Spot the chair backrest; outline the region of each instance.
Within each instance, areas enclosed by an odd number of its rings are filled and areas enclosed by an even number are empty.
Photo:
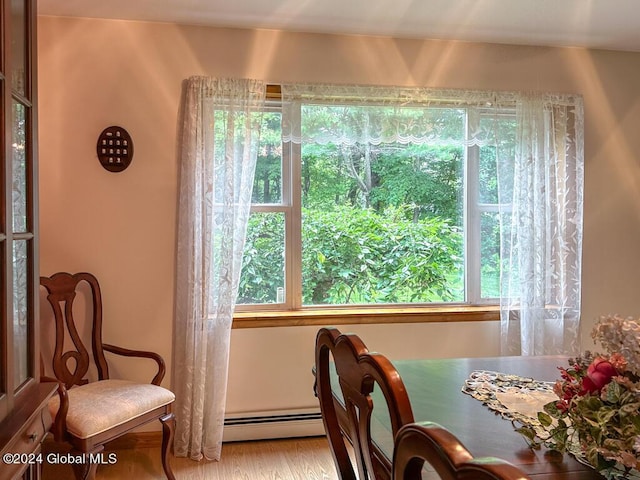
[[[411,407],[404,383],[395,368],[387,358],[378,353],[370,352],[356,334],[341,334],[336,328],[323,328],[318,333],[316,341],[316,390],[319,398],[323,419],[332,450],[342,480],[356,479],[342,436],[347,435],[354,448],[359,479],[391,479],[391,461],[373,440],[371,434],[371,426],[374,403],[371,395],[376,384],[382,394],[387,405],[381,407],[387,410],[391,429],[394,436],[403,425],[414,421]],[[338,401],[331,387],[330,355],[333,356],[343,402]]]
[[[396,435],[393,459],[393,480],[418,480],[422,478],[421,474],[425,461],[430,464],[442,480],[522,480],[530,478],[512,464],[496,458],[474,458],[471,454],[453,434],[443,427],[435,423],[426,422],[407,424]]]
[[[81,282],[86,282],[90,288],[91,296],[90,349],[100,380],[107,379],[109,375],[108,368],[103,349],[102,338],[102,301],[99,283],[93,275],[85,272],[73,274],[60,272],[48,277],[40,277],[40,283],[47,291],[47,299],[52,308],[55,325],[55,342],[52,367],[56,379],[64,383],[67,389],[75,385],[83,385],[89,382],[87,376],[91,362],[88,348],[83,341],[74,317],[74,302],[77,298],[78,287]]]

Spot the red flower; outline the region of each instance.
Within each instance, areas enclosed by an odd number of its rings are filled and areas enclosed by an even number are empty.
[[[569,410],[568,403],[565,401],[561,401],[563,400],[556,402],[556,408],[560,411],[564,413],[568,411]]]
[[[618,375],[618,371],[614,367],[609,361],[601,357],[597,357],[587,369],[587,376],[583,377],[582,384],[583,394],[588,392],[593,393],[599,392],[602,388],[610,382],[612,378]]]

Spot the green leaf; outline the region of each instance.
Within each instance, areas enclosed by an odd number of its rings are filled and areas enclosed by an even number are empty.
[[[635,403],[631,403],[624,405],[623,404],[620,408],[620,412],[624,414],[637,414],[640,410],[640,402],[633,402]]]
[[[596,416],[600,425],[605,425],[619,412],[615,409],[602,407],[599,411],[598,409]]]
[[[540,442],[538,441],[536,431],[532,427],[528,426],[524,426],[514,429],[523,436],[531,448],[538,449],[540,448]]]
[[[603,405],[603,404],[599,397],[591,395],[588,395],[583,401],[584,405],[588,410],[595,411],[599,410]]]
[[[613,381],[608,384],[606,390],[605,401],[611,403],[619,403],[620,399],[623,389],[617,382]]]
[[[546,428],[551,426],[553,422],[553,418],[548,414],[544,412],[538,412],[537,418],[541,425]]]
[[[565,414],[559,410],[557,406],[557,402],[553,401],[548,403],[543,406],[543,410],[552,417],[558,419],[556,418],[560,418]]]

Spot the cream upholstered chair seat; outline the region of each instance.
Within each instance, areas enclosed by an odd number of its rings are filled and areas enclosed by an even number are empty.
[[[41,309],[41,341],[52,349],[50,353],[42,349],[41,381],[58,381],[58,397],[50,402],[49,409],[54,419],[51,431],[56,442],[67,442],[72,446],[71,453],[83,460],[72,464],[76,480],[94,480],[99,463],[98,454],[103,451],[106,444],[150,422],[159,420],[162,426],[161,462],[167,480],[176,480],[170,465],[170,457],[175,425],[175,418],[171,408],[176,396],[171,391],[160,386],[166,371],[165,363],[161,355],[152,351],[135,350],[106,343],[102,341],[102,295],[98,280],[88,272],[75,273],[59,272],[49,277],[40,277],[41,286],[46,290],[46,298],[51,312]],[[134,359],[156,373],[149,383],[110,378],[106,354]],[[119,319],[121,328],[126,329],[129,318]],[[50,357],[51,363],[44,361]]]
[[[141,384],[123,380],[110,379],[90,383],[72,388],[68,390],[69,408],[66,418],[66,425],[68,432],[79,438],[84,439],[97,435],[168,404],[172,403],[175,399],[174,393],[160,386],[149,384]],[[59,397],[53,397],[48,405],[52,418],[56,417],[59,407]]]

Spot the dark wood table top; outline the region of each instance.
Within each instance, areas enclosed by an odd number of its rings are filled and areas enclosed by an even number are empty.
[[[489,370],[529,377],[544,381],[554,381],[559,378],[558,366],[566,366],[566,357],[496,357],[494,358],[440,359],[393,361],[407,388],[416,421],[432,421],[440,424],[455,434],[475,457],[488,456],[501,458],[515,464],[525,472],[536,479],[602,479],[597,472],[575,460],[572,456],[542,449],[537,451],[530,449],[524,438],[514,430],[512,423],[494,412],[477,400],[461,391],[462,386],[473,370]],[[373,439],[391,456],[393,445],[387,418],[382,414],[372,428]],[[383,409],[374,409],[374,416]]]

